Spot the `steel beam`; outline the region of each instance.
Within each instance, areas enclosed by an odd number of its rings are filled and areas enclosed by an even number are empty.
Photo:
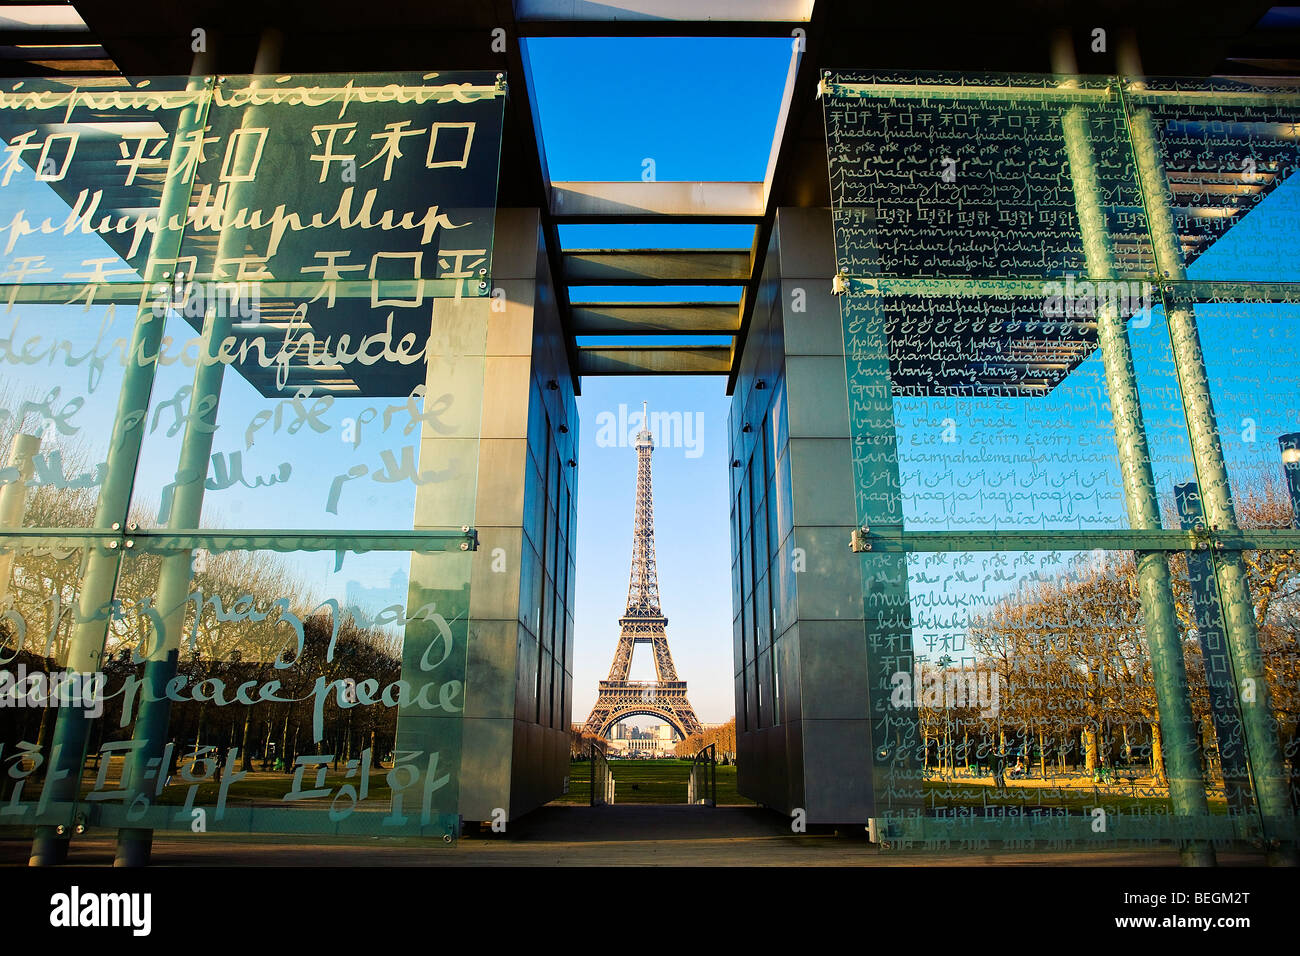
[[[726,347],[704,347],[653,346],[649,347],[579,347],[578,352],[578,368],[581,375],[727,374],[730,367],[730,349]]]
[[[1272,863],[1296,863],[1295,819],[1256,622],[1247,571],[1240,551],[1215,552],[1214,570],[1227,636],[1227,644],[1238,685],[1242,719],[1256,799],[1266,840],[1276,843],[1269,852]],[[1173,358],[1182,395],[1204,517],[1211,529],[1231,531],[1238,527],[1193,306],[1169,294],[1165,307]],[[1130,113],[1128,126],[1158,266],[1174,281],[1184,281],[1186,277],[1153,115],[1141,107]]]
[[[565,280],[570,286],[591,285],[734,285],[747,283],[750,277],[750,254],[748,250],[601,250],[567,250],[563,255]]]
[[[187,607],[193,581],[193,551],[182,548],[162,556],[156,595],[153,604],[161,618],[148,645],[143,674],[146,692],[136,718],[132,739],[136,746],[127,758],[123,776],[123,785],[144,795],[150,767],[159,767],[168,736],[172,702],[164,691],[177,672]],[[205,318],[199,350],[203,360],[196,363],[190,400],[191,413],[183,435],[167,519],[167,529],[174,531],[200,527],[211,454],[225,375],[225,363],[215,360],[218,351],[233,329],[232,318],[210,307]],[[151,829],[130,827],[119,829],[114,866],[144,866],[150,861],[153,833]],[[259,44],[256,69],[259,74],[275,69],[282,38],[278,30],[266,29]],[[230,261],[243,252],[243,236],[231,228],[218,236],[216,262]],[[250,182],[232,182],[226,201],[226,216],[231,216],[246,204],[253,190]],[[249,107],[242,112],[241,128],[253,128],[269,119],[265,107]],[[256,144],[243,136],[236,151],[236,169],[251,161]],[[249,86],[262,87],[267,81],[258,77]]]
[[[1200,768],[1179,624],[1176,617],[1169,564],[1164,552],[1134,551],[1142,621],[1152,672],[1173,814],[1186,819],[1193,830],[1209,817],[1205,782]],[[1112,417],[1126,507],[1131,528],[1161,529],[1161,519],[1126,322],[1112,304],[1097,310],[1098,337]],[[1109,279],[1115,276],[1114,257],[1108,234],[1097,165],[1089,135],[1088,120],[1081,107],[1072,107],[1063,114],[1061,121],[1088,274]],[[1212,866],[1216,859],[1209,841],[1189,839],[1179,848],[1185,865]]]
[[[1248,758],[1237,700],[1236,683],[1224,633],[1222,610],[1216,585],[1211,551],[1207,548],[1187,551],[1188,582],[1198,641],[1201,648],[1205,682],[1215,734],[1229,813],[1238,816],[1251,812],[1251,803]],[[1175,485],[1175,502],[1182,527],[1189,530],[1204,527],[1199,491],[1195,481]]]
[[[613,182],[568,181],[551,183],[550,212],[556,220],[568,222],[612,222],[629,223],[695,219],[710,222],[757,222],[764,217],[764,182]]]
[[[118,530],[126,522],[156,367],[153,362],[130,361],[124,370],[94,526]],[[121,551],[96,549],[89,552],[77,599],[73,631],[64,666],[70,670],[89,673],[101,670]],[[59,708],[41,801],[67,804],[77,800],[90,728],[85,712],[77,708]],[[169,175],[160,198],[157,223],[144,272],[147,282],[161,279],[162,263],[174,260],[181,244],[182,230],[169,228],[169,222],[182,221],[190,200],[191,184]],[[204,128],[211,85],[208,79],[195,76],[190,80],[190,91],[203,94],[181,112],[172,139],[169,173],[183,160],[185,136]],[[165,326],[165,316],[154,315],[151,305],[143,302],[138,312],[128,356],[157,355]],[[44,825],[36,827],[30,861],[32,865],[54,865],[66,860],[70,837],[62,827]]]
[[[770,156],[761,195],[764,214],[756,228],[752,246],[753,270],[751,278],[742,295],[741,324],[733,346],[731,364],[725,392],[730,396],[735,389],[749,327],[756,302],[775,222],[776,209],[782,204],[804,206],[822,204],[811,200],[806,181],[792,185],[796,165],[805,157],[816,155],[811,168],[822,169],[826,161],[824,133],[816,137],[815,145],[803,137],[814,112],[820,114],[820,106],[815,97],[818,63],[827,29],[827,1],[815,5],[804,35],[792,47],[793,82],[787,77],[787,97],[783,102],[778,124],[781,135]],[[812,181],[826,181],[816,172]]]
[[[666,334],[733,335],[740,325],[738,304],[728,303],[592,303],[572,304],[572,323],[574,334],[581,335]]]

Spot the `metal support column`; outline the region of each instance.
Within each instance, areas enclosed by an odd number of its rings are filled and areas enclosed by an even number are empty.
[[[1208,694],[1229,812],[1239,818],[1253,811],[1246,751],[1241,721],[1236,702],[1236,683],[1226,646],[1221,609],[1214,581],[1213,561],[1208,550],[1187,551],[1186,557],[1192,606],[1202,657]],[[1176,505],[1182,526],[1186,531],[1204,527],[1199,491],[1195,481],[1175,485]]]
[[[1194,832],[1208,819],[1208,806],[1198,756],[1180,632],[1175,612],[1171,578],[1165,554],[1139,551],[1135,552],[1142,619],[1151,662],[1173,812]],[[1137,529],[1160,529],[1160,515],[1126,321],[1113,302],[1097,304],[1096,319],[1130,527]],[[1083,245],[1090,280],[1114,280],[1116,271],[1101,199],[1101,191],[1085,113],[1078,106],[1068,109],[1061,119]],[[1180,848],[1185,865],[1215,865],[1214,851],[1207,841],[1188,839]]]
[[[165,315],[156,315],[146,288],[130,342],[94,524],[98,528],[120,530],[126,520],[145,427],[159,349],[165,325]],[[187,86],[194,100],[181,111],[174,135],[154,233],[143,275],[146,285],[160,281],[163,266],[176,258],[188,213],[192,182],[176,175],[183,159],[185,138],[203,128],[211,90],[211,79],[195,76]],[[70,670],[89,673],[100,670],[121,556],[117,548],[97,546],[89,551],[75,609],[74,625],[65,666]],[[81,708],[60,708],[53,737],[42,800],[56,805],[77,800],[90,722]],[[70,839],[64,827],[49,824],[36,827],[30,865],[52,865],[65,861]],[[179,228],[170,228],[173,221],[181,224]]]
[[[1256,625],[1246,569],[1240,551],[1215,551],[1213,560],[1229,650],[1237,680],[1246,743],[1264,839],[1272,844],[1268,857],[1272,863],[1293,865],[1297,862],[1293,810]],[[1205,519],[1213,531],[1234,531],[1237,523],[1193,307],[1190,302],[1176,302],[1167,291],[1165,307],[1174,363],[1184,406]],[[1129,110],[1128,125],[1157,263],[1168,280],[1181,281],[1187,279],[1169,200],[1170,192],[1160,156],[1155,120],[1148,109]]]
[[[162,558],[155,606],[162,617],[163,626],[150,645],[144,673],[145,692],[132,737],[135,742],[123,780],[124,787],[144,792],[151,761],[161,775],[167,770],[159,765],[166,743],[172,703],[165,690],[178,668],[179,652],[193,572],[193,552],[185,549]],[[204,494],[226,365],[216,357],[223,342],[231,333],[232,319],[228,309],[208,305],[189,404],[194,413],[187,421],[180,451],[167,527],[179,531],[200,527]],[[114,866],[147,866],[151,853],[153,830],[144,828],[122,828],[118,834]],[[278,30],[267,30],[260,41],[255,70],[260,74],[275,72],[283,38]],[[239,256],[245,237],[233,229],[221,233],[213,263],[211,282],[218,283],[221,264]],[[251,183],[230,182],[222,222],[231,221],[248,195]],[[242,136],[236,151],[235,169],[251,163],[257,146],[252,137]],[[245,109],[240,126],[254,126],[258,121],[256,106]],[[219,303],[221,296],[209,296]]]
[[[135,746],[129,755],[123,777],[123,788],[146,793],[151,760],[157,773],[166,776],[167,769],[159,765],[166,743],[171,704],[165,690],[178,669],[179,652],[192,580],[193,552],[185,549],[162,557],[155,606],[162,618],[162,626],[150,642],[143,674],[144,692],[132,735]],[[208,311],[190,399],[192,409],[202,408],[201,413],[189,419],[184,433],[167,527],[171,530],[195,529],[199,526],[224,369],[213,355],[229,332],[230,320]],[[119,830],[114,866],[143,866],[149,862],[153,830],[125,827]]]

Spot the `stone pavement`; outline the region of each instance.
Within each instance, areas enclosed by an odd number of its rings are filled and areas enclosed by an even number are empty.
[[[684,805],[618,805],[609,807],[547,806],[511,823],[506,834],[481,833],[472,827],[456,845],[393,838],[338,838],[324,844],[303,836],[159,834],[155,840],[153,864],[163,866],[921,866],[1178,866],[1175,850],[1021,851],[884,851],[867,843],[863,832],[835,834],[829,831],[793,834],[785,817],[757,807],[695,807]],[[72,865],[107,866],[113,861],[113,836],[93,833],[74,840],[69,861]],[[25,865],[30,845],[28,838],[0,837],[0,865]],[[1260,854],[1219,853],[1219,865],[1263,865]]]

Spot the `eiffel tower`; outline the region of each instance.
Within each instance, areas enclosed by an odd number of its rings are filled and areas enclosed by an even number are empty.
[[[670,725],[684,738],[700,732],[702,728],[687,698],[686,682],[678,678],[666,638],[667,618],[662,614],[659,597],[654,542],[653,503],[651,481],[651,454],[654,446],[644,402],[643,425],[635,440],[638,462],[633,549],[627,607],[619,622],[621,631],[615,656],[607,680],[600,681],[598,698],[586,723],[587,732],[607,737],[615,724],[628,717],[641,715],[657,717]],[[652,645],[657,679],[653,682],[631,682],[628,677],[634,646],[638,642]]]

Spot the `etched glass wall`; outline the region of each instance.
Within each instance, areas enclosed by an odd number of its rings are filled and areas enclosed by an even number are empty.
[[[1254,841],[1284,855],[1294,843],[1300,715],[1294,474],[1300,454],[1295,345],[1300,293],[1300,176],[1300,86],[1260,80],[1148,80],[1090,77],[825,72],[822,81],[860,532],[855,536],[872,657],[876,804],[890,840],[904,846],[1007,839],[1013,845],[1108,846],[1120,841],[1171,840],[1202,862],[1219,847]]]
[[[0,352],[0,585],[4,596],[0,632],[0,825],[43,826],[60,837],[89,828],[452,834],[456,827],[478,437],[504,88],[495,74],[412,74],[5,81],[0,90],[0,275],[5,303]]]

